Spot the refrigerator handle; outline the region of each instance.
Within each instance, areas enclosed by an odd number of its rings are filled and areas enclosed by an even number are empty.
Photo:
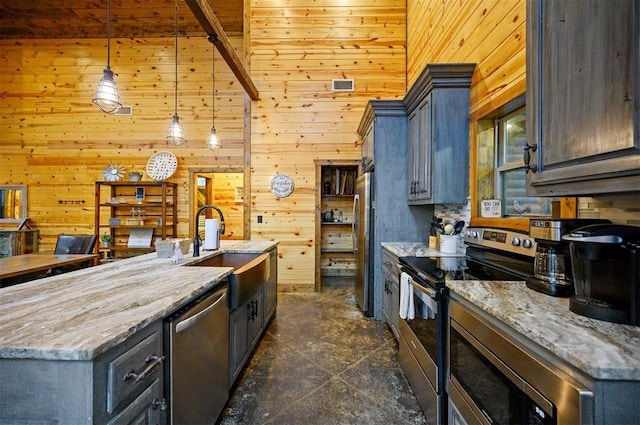
[[[353,202],[352,221],[352,236],[353,252],[356,253],[358,252],[358,233],[357,235],[358,230],[359,218],[359,194],[355,194]]]

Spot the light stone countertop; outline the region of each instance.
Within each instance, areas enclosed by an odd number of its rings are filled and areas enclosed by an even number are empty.
[[[189,264],[223,252],[265,252],[276,246],[278,242],[266,241],[221,241],[221,249],[217,251],[201,251],[200,257],[193,258],[191,252],[185,255],[182,264],[174,266],[169,258],[157,258],[156,252],[0,289],[0,358],[71,360],[90,360],[120,343],[133,334],[151,323],[167,316],[178,308],[218,285],[234,269],[211,267],[184,267]]]
[[[437,257],[441,256],[450,257],[460,257],[466,255],[460,251],[454,254],[452,253],[442,253],[442,251],[430,249],[427,244],[418,242],[413,243],[409,242],[382,242],[381,246],[399,257],[407,256],[430,257]]]
[[[486,281],[447,281],[452,296],[465,300],[504,326],[555,356],[563,360],[569,365],[596,379],[627,380],[640,380],[640,327],[616,324],[584,317],[569,311],[568,298],[552,297],[527,288],[524,282]],[[430,250],[425,243],[383,243],[382,246],[398,256],[436,256],[443,255],[438,251]]]
[[[447,285],[450,289],[453,297],[466,300],[481,310],[584,373],[596,379],[627,380],[640,380],[640,327],[610,323],[581,316],[570,311],[568,299],[549,296],[527,288],[524,282],[484,281],[448,281]]]

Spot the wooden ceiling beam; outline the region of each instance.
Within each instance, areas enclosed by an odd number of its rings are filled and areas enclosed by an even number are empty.
[[[259,95],[258,91],[244,66],[235,52],[223,28],[212,10],[206,0],[185,0],[195,17],[203,28],[207,35],[216,37],[217,39],[214,44],[250,98],[255,101],[259,100]]]

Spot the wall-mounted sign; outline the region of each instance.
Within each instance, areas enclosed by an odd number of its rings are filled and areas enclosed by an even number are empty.
[[[285,174],[278,174],[272,178],[271,183],[271,191],[276,197],[283,198],[289,196],[293,192],[294,188],[294,183],[292,178]]]
[[[489,200],[481,200],[481,217],[501,217],[502,213],[501,205],[501,201],[496,199]]]

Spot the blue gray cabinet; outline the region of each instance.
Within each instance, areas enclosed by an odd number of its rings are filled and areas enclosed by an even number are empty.
[[[163,368],[162,364],[163,348],[162,321],[157,321],[134,334],[123,342],[92,360],[16,359],[0,362],[0,392],[3,400],[0,404],[0,423],[34,423],[95,424],[164,423],[163,404]],[[138,374],[139,380],[132,373]]]
[[[427,240],[430,222],[433,212],[433,205],[409,206],[407,192],[401,188],[407,184],[407,174],[408,140],[407,136],[408,126],[405,104],[399,100],[372,100],[368,102],[357,132],[363,140],[367,139],[368,151],[372,153],[369,169],[372,174],[373,218],[370,229],[372,257],[367,260],[373,264],[373,287],[374,317],[378,320],[383,319],[384,280],[383,271],[383,252],[381,244],[385,242],[423,242]]]
[[[408,115],[408,137],[409,141],[408,164],[408,202],[413,205],[428,204],[466,204],[468,193],[469,109],[469,90],[475,64],[428,64],[407,93],[404,100]]]
[[[527,137],[530,148],[526,151],[525,160],[529,165],[527,195],[569,196],[637,190],[640,185],[640,43],[640,0],[609,1],[601,0],[587,2],[527,0],[527,82]]]
[[[270,271],[268,279],[264,283],[248,301],[238,307],[230,313],[229,324],[229,387],[231,388],[249,359],[254,348],[264,333],[266,326],[275,313],[277,304],[277,249],[271,249],[270,254]]]

